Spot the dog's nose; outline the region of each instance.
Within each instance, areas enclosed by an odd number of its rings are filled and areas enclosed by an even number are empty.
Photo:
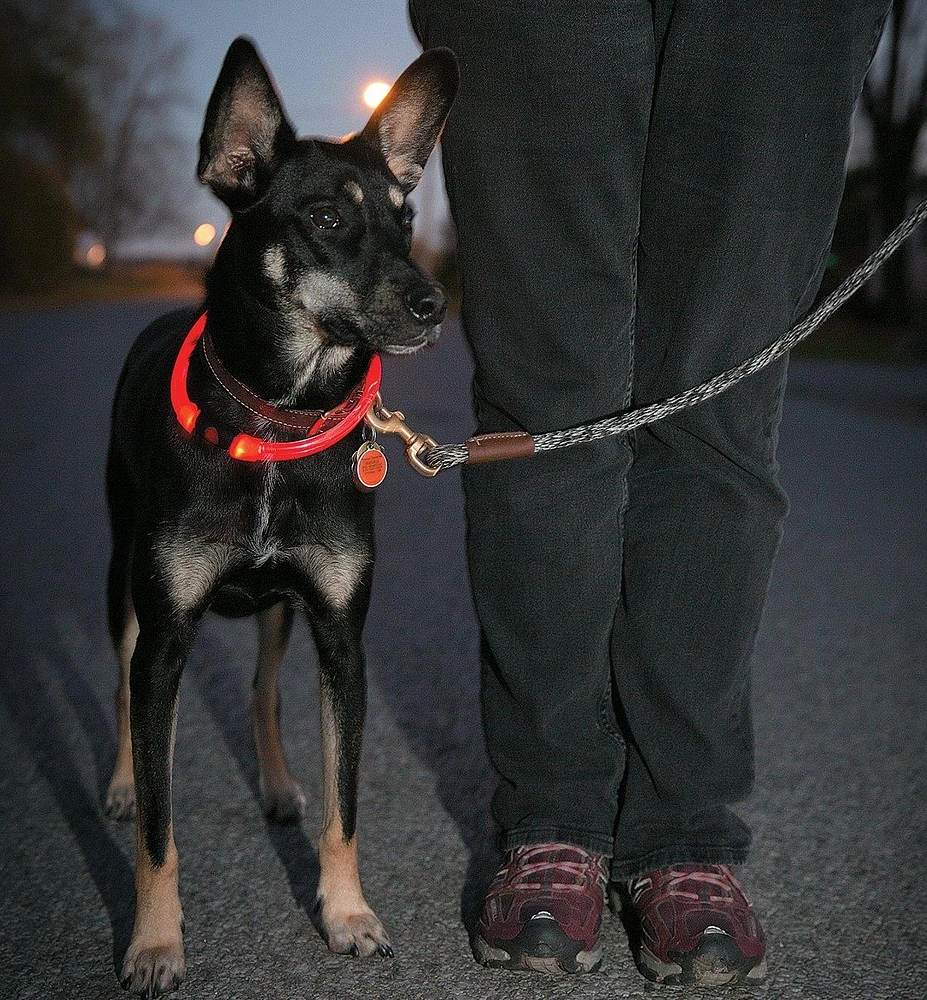
[[[408,293],[405,298],[406,305],[412,315],[420,322],[437,323],[442,320],[446,311],[447,302],[445,294],[441,288],[436,286],[432,286],[425,290],[412,291]]]

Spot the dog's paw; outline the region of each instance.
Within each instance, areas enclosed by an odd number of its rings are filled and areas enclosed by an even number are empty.
[[[307,804],[306,797],[298,783],[294,779],[289,778],[272,783],[261,782],[261,802],[263,815],[272,823],[281,824],[297,823],[305,815]]]
[[[392,958],[394,953],[387,932],[373,911],[368,909],[356,913],[342,914],[332,914],[327,912],[323,903],[319,912],[319,922],[323,936],[330,950],[339,954],[349,954],[355,957],[369,957],[375,955],[386,958]]]
[[[104,806],[105,815],[110,819],[119,821],[135,819],[136,814],[136,795],[134,783],[124,783],[112,781],[108,789]]]
[[[182,942],[169,943],[151,947],[142,947],[131,944],[124,960],[120,980],[122,987],[130,992],[139,994],[147,1000],[177,990],[185,977],[185,962]]]

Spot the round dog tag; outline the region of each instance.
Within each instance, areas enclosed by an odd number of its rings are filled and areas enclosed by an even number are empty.
[[[370,441],[365,441],[353,455],[352,468],[353,477],[357,488],[364,492],[373,490],[383,482],[387,473],[387,460],[385,455],[378,445]]]

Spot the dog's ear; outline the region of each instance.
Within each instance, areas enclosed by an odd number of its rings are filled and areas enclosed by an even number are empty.
[[[295,134],[286,116],[271,77],[250,40],[242,36],[236,39],[229,48],[208,104],[200,144],[198,178],[234,211],[250,205],[263,194],[270,177],[289,146],[295,142]]]
[[[406,193],[410,192],[421,179],[425,164],[440,135],[457,91],[459,80],[457,61],[452,51],[446,48],[429,49],[405,70],[373,114],[361,134],[367,140],[380,150],[390,170]]]

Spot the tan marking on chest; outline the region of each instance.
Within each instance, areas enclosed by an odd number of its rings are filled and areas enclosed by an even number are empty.
[[[177,538],[159,542],[155,547],[156,563],[167,586],[172,602],[179,611],[191,610],[204,600],[218,580],[235,562],[236,550],[230,545],[193,539]]]
[[[299,549],[297,557],[325,599],[338,609],[347,607],[371,562],[371,554],[362,547],[348,548],[335,548],[320,544],[310,544]]]

